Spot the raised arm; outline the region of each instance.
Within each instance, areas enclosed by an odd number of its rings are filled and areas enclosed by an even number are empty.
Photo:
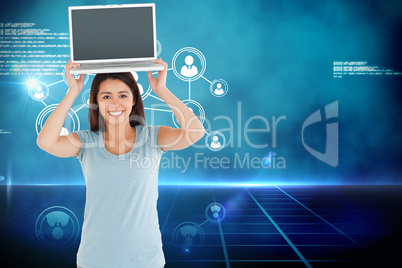
[[[186,148],[196,142],[203,137],[205,130],[203,125],[193,112],[166,87],[167,68],[167,64],[160,59],[156,59],[155,63],[163,64],[165,68],[163,71],[159,71],[156,78],[153,77],[151,72],[147,72],[149,83],[153,91],[170,107],[179,123],[180,127],[179,129],[166,126],[162,126],[159,131],[158,138],[158,143],[162,150],[166,151],[169,150],[180,150]]]
[[[64,122],[73,103],[82,89],[84,80],[84,74],[80,75],[80,79],[75,79],[73,75],[70,74],[70,68],[78,67],[80,64],[74,63],[70,60],[66,66],[66,77],[69,87],[68,91],[63,99],[47,119],[40,132],[37,138],[37,145],[43,150],[53,155],[60,157],[69,157],[76,156],[79,154],[81,147],[81,143],[77,134],[71,133],[65,136],[60,136],[60,135]]]

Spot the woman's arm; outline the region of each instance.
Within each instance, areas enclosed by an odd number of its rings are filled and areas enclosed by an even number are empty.
[[[163,71],[159,71],[157,77],[153,78],[151,72],[147,72],[149,83],[152,89],[171,109],[179,122],[180,128],[178,129],[166,126],[162,126],[159,131],[158,138],[158,143],[162,150],[166,151],[169,150],[178,150],[186,148],[196,142],[203,137],[205,130],[203,125],[193,112],[166,87],[167,68],[167,64],[160,59],[156,59],[155,63],[163,64],[165,68]]]
[[[84,75],[80,75],[80,79],[75,79],[73,75],[70,74],[70,69],[80,65],[76,63],[72,63],[71,58],[69,62],[66,66],[66,77],[69,87],[67,94],[48,118],[42,128],[37,138],[37,145],[43,150],[53,155],[60,157],[69,157],[76,156],[79,154],[81,147],[81,143],[78,135],[74,133],[64,136],[60,136],[63,125],[67,115],[73,103],[83,87]]]

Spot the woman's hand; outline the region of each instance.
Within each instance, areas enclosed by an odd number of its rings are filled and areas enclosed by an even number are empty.
[[[80,64],[72,62],[72,60],[71,58],[66,66],[66,79],[68,83],[69,89],[72,90],[77,91],[77,93],[80,93],[81,89],[82,90],[84,82],[85,74],[81,74],[79,78],[80,79],[75,79],[74,75],[70,74],[70,69],[72,68],[79,67],[80,65]]]
[[[166,63],[160,58],[155,60],[155,63],[160,64],[161,64],[164,66],[164,70],[160,71],[158,71],[158,73],[157,77],[154,78],[151,71],[147,71],[148,76],[148,80],[150,85],[152,89],[155,93],[158,93],[159,90],[164,90],[162,89],[166,88],[166,84],[167,70],[168,64]]]

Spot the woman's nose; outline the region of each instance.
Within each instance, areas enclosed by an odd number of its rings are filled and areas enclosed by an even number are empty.
[[[119,99],[117,98],[112,98],[110,104],[111,105],[118,106],[119,104]]]

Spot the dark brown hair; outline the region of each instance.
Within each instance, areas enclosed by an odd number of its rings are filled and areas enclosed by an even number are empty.
[[[145,117],[144,108],[139,88],[131,72],[126,73],[114,73],[96,74],[93,80],[91,87],[90,94],[89,115],[89,119],[90,127],[91,131],[105,130],[105,123],[104,119],[100,113],[97,98],[101,83],[108,79],[112,79],[119,80],[125,83],[130,89],[133,95],[134,105],[130,114],[129,119],[130,124],[133,128],[134,126],[139,125],[145,126]]]

